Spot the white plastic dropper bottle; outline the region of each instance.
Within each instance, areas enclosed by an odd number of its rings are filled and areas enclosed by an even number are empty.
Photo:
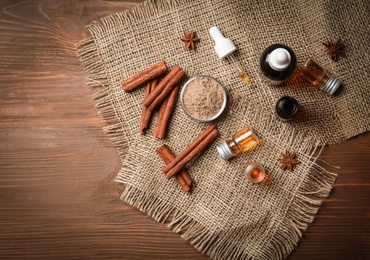
[[[229,38],[225,38],[222,34],[218,27],[212,27],[209,31],[211,36],[214,40],[215,44],[214,48],[220,59],[226,57],[233,66],[238,75],[242,80],[244,82],[249,86],[251,86],[250,78],[249,77],[241,66],[240,64],[233,54],[233,53],[237,48]]]

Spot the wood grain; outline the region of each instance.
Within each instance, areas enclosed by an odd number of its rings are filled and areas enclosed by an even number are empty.
[[[119,156],[102,131],[103,126],[89,97],[96,91],[86,87],[87,75],[83,72],[75,53],[74,44],[89,35],[84,26],[100,17],[131,8],[139,2],[43,0],[26,1],[2,0],[0,4],[1,9],[0,20],[0,181],[0,259],[85,259],[207,259],[179,236],[134,208],[123,203],[118,199],[122,188],[112,181],[121,164]],[[325,200],[315,220],[289,259],[370,259],[370,179],[369,174],[370,134],[368,133],[336,145],[328,146],[319,158],[333,165],[340,165],[339,175],[330,199]]]

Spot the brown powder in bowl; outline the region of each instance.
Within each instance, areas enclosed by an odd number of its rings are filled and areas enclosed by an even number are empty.
[[[200,77],[193,80],[188,84],[184,92],[183,97],[183,104],[188,113],[192,116],[199,119],[208,119],[213,117],[219,112],[222,107],[224,100],[224,95],[221,88],[217,82],[209,78],[204,77]]]

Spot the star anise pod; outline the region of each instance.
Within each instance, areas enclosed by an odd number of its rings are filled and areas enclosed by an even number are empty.
[[[297,159],[295,159],[296,153],[294,153],[290,154],[287,149],[284,155],[282,152],[281,155],[282,157],[278,159],[277,160],[282,163],[281,168],[283,170],[287,168],[288,169],[292,172],[293,167],[296,163],[297,164],[301,162]]]
[[[335,62],[339,60],[337,59],[341,56],[343,57],[345,56],[344,49],[345,46],[341,43],[341,38],[338,39],[338,40],[334,42],[330,40],[322,44],[327,48],[326,52],[331,56],[331,59]]]
[[[185,42],[185,46],[184,49],[187,50],[190,48],[191,49],[194,51],[195,51],[195,43],[200,41],[200,39],[195,37],[195,32],[192,32],[188,33],[184,32],[184,38],[180,39],[184,42]]]

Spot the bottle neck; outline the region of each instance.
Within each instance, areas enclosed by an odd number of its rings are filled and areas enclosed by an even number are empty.
[[[292,97],[286,96],[281,98],[280,98],[276,104],[276,107],[275,107],[277,115],[283,120],[288,121],[288,120],[292,120],[297,114],[299,110],[299,105],[296,99]]]
[[[222,159],[227,160],[233,157],[234,155],[232,151],[231,151],[227,142],[225,141],[216,147]]]

